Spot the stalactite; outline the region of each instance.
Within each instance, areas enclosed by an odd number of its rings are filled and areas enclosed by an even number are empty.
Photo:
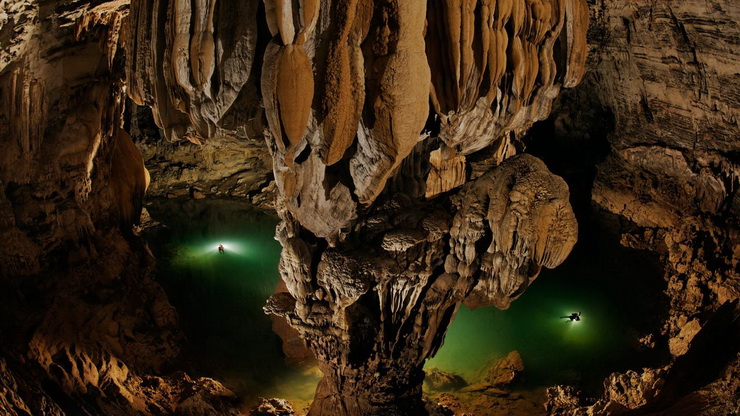
[[[547,117],[551,101],[556,97],[561,86],[571,87],[577,84],[585,69],[585,32],[588,26],[588,14],[585,0],[550,0],[536,1],[522,0],[492,1],[483,1],[431,3],[428,13],[427,48],[432,74],[432,103],[442,122],[440,136],[448,146],[465,155],[478,151],[511,132],[520,134],[537,121]],[[566,67],[556,69],[563,72],[564,81],[557,81],[555,63],[561,60],[554,45],[562,32],[566,34]],[[482,23],[476,27],[470,23],[473,18]]]
[[[237,99],[247,88],[255,56],[257,37],[257,8],[259,0],[236,1],[200,0],[193,2],[178,0],[156,0],[152,2],[135,0],[131,2],[130,27],[125,44],[128,56],[126,71],[130,95],[138,105],[149,105],[154,109],[155,120],[170,140],[190,139],[197,142],[222,134],[235,134],[242,126],[234,125],[227,114],[234,111],[253,112],[249,107],[258,104]]]
[[[283,246],[280,267],[287,291],[274,296],[265,307],[269,313],[285,317],[313,350],[325,375],[310,414],[330,414],[336,408],[349,415],[399,412],[406,415],[419,411],[423,362],[439,349],[446,329],[462,301],[504,307],[524,290],[540,269],[561,263],[573,245],[575,225],[567,200],[567,189],[537,161],[522,158],[499,170],[489,170],[517,153],[516,136],[549,113],[549,107],[562,85],[562,69],[555,62],[581,66],[579,45],[585,44],[585,30],[576,18],[571,38],[560,36],[565,20],[565,0],[447,0],[443,2],[347,0],[265,0],[263,9],[271,38],[262,57],[260,84],[267,125],[265,130],[279,196],[277,209],[283,221],[275,234]],[[163,58],[162,73],[130,69],[133,97],[159,109],[160,120],[172,126],[170,137],[194,132],[205,140],[214,135],[219,112],[206,113],[200,90],[225,65],[208,59],[212,3],[204,0],[186,4],[165,2],[151,13],[135,0],[131,12],[144,27],[134,32],[136,60],[149,64]],[[175,54],[142,53],[142,38],[164,46],[174,41],[158,26],[162,20],[173,28],[183,28]],[[500,197],[506,183],[521,186],[521,195],[548,194],[557,202],[538,202],[533,206]],[[466,208],[455,204],[457,214],[471,221],[465,229],[445,211],[450,197],[474,199],[477,205]],[[471,166],[469,155],[490,146],[491,164]],[[490,253],[478,253],[476,242],[492,234],[497,236]],[[556,40],[571,45],[573,60],[557,55]],[[492,204],[510,215],[497,221],[486,221]],[[163,103],[156,87],[170,84],[169,100]],[[190,121],[183,132],[179,117],[186,114]],[[161,13],[176,7],[175,20]],[[230,2],[222,0],[215,7],[220,11]],[[556,237],[554,227],[562,227],[563,237]],[[532,210],[514,214],[523,206]]]

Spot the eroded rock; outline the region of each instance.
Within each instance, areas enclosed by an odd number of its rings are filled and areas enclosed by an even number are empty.
[[[524,366],[521,357],[517,351],[512,351],[497,362],[491,367],[488,373],[488,379],[492,385],[501,385],[505,386],[510,384],[516,380],[524,370]]]
[[[435,391],[443,391],[458,390],[464,387],[468,384],[462,376],[434,368],[425,371],[425,377],[424,382],[425,388]]]
[[[290,403],[283,399],[270,398],[272,399],[262,399],[260,403],[253,408],[250,413],[250,416],[293,416],[295,413]]]
[[[427,53],[432,71],[432,102],[441,122],[440,136],[448,146],[465,155],[474,152],[497,142],[506,143],[508,132],[521,133],[535,122],[548,116],[551,102],[556,97],[561,84],[567,87],[576,86],[585,71],[586,47],[586,31],[588,27],[588,10],[585,2],[576,0],[558,1],[484,1],[432,2],[428,10]]]
[[[164,0],[153,2],[133,0],[131,4],[130,27],[126,40],[127,55],[126,74],[129,85],[129,95],[136,104],[152,106],[157,125],[164,130],[166,137],[171,140],[188,139],[199,142],[221,134],[234,134],[249,122],[247,117],[255,113],[257,105],[255,85],[257,80],[250,79],[255,56],[257,37],[257,12],[258,0],[240,1],[198,1],[194,3],[176,0]]]
[[[421,410],[422,364],[440,348],[445,331],[463,301],[479,302],[480,287],[489,284],[504,288],[519,266],[510,275],[499,271],[489,274],[465,273],[469,269],[448,267],[464,250],[454,251],[465,242],[459,230],[465,224],[477,224],[481,234],[496,235],[507,220],[483,221],[493,216],[477,212],[499,203],[493,213],[511,212],[516,219],[508,223],[527,228],[519,234],[528,238],[529,249],[520,249],[520,244],[499,244],[499,254],[534,264],[553,267],[563,260],[575,243],[576,227],[565,185],[546,170],[543,163],[529,156],[519,156],[465,186],[459,197],[484,202],[456,205],[457,213],[450,215],[443,201],[420,203],[398,194],[373,207],[359,227],[353,230],[353,239],[331,247],[301,233],[300,223],[286,210],[280,213],[283,219],[277,235],[283,246],[281,272],[289,293],[275,294],[264,309],[269,313],[286,317],[316,355],[323,374],[311,412],[317,414],[331,414],[332,409],[343,408],[348,415],[391,413],[412,414]],[[504,307],[528,285],[528,279],[514,292],[494,291],[491,296],[497,306]],[[521,370],[513,354],[496,375],[496,382]],[[509,395],[508,391],[493,388],[489,381],[486,394]],[[508,198],[514,188],[522,197]],[[532,257],[522,256],[528,250],[536,254]],[[529,204],[523,196],[532,195]]]
[[[475,279],[476,285],[466,299],[466,305],[472,308],[492,305],[504,309],[537,277],[542,267],[553,267],[565,260],[577,239],[577,224],[569,203],[569,194],[565,181],[549,173],[542,162],[528,155],[521,155],[505,162],[499,167],[464,187],[457,201],[458,209],[451,231],[451,252],[445,264],[445,270],[449,273],[457,273],[465,279]]]

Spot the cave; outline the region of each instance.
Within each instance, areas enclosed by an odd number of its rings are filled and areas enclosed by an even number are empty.
[[[11,416],[404,416],[603,415],[727,416],[740,415],[740,8],[733,0],[653,2],[601,0],[0,0],[0,327],[0,414]]]

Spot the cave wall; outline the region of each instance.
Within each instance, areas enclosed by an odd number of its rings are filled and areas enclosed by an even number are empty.
[[[235,402],[234,395],[214,380],[192,379],[184,373],[160,378],[179,353],[182,337],[175,312],[161,287],[152,280],[153,257],[132,229],[141,216],[142,200],[150,179],[140,153],[123,127],[125,88],[120,34],[124,31],[129,2],[1,2],[0,98],[0,237],[3,241],[0,258],[0,413],[8,415],[137,414],[166,414],[196,410],[223,412]]]
[[[620,215],[643,231],[636,239],[666,253],[671,269],[668,273],[669,289],[678,299],[674,308],[678,313],[666,328],[672,336],[702,311],[715,309],[725,302],[737,299],[740,294],[739,238],[738,231],[740,171],[738,132],[740,101],[737,69],[740,65],[740,59],[736,53],[740,7],[732,2],[713,2],[711,6],[688,1],[673,5],[651,5],[638,2],[623,4],[605,2],[598,5],[610,12],[596,23],[609,28],[602,38],[594,36],[600,44],[592,59],[596,60],[591,88],[615,115],[615,131],[608,137],[612,150],[606,161],[599,165],[593,191],[593,202],[601,208]],[[654,235],[645,235],[645,230],[651,230]]]
[[[154,120],[150,108],[131,103],[127,109],[132,139],[142,155],[144,163],[151,177],[151,182],[147,190],[147,197],[182,198],[235,198],[267,210],[274,210],[275,188],[271,157],[266,147],[261,130],[244,137],[236,136],[219,136],[204,142],[196,143],[187,140],[169,141],[161,132]]]
[[[740,397],[737,382],[737,341],[725,335],[738,331],[731,323],[716,333],[715,351],[701,349],[702,337],[708,337],[706,327],[723,318],[740,295],[740,247],[738,191],[740,169],[738,129],[740,58],[737,53],[740,10],[735,2],[701,2],[685,1],[665,3],[623,1],[590,1],[591,25],[589,32],[589,71],[581,84],[561,97],[548,124],[562,137],[568,137],[567,146],[599,148],[603,139],[608,150],[591,155],[595,163],[592,182],[582,191],[589,194],[597,217],[603,218],[611,232],[627,247],[655,252],[664,265],[665,313],[650,337],[652,348],[665,352],[671,364],[656,362],[654,368],[613,375],[605,381],[605,395],[592,407],[577,392],[552,391],[550,412],[554,414],[621,414],[637,410],[646,414],[727,414],[726,404],[736,403]],[[682,378],[674,368],[689,361],[706,371],[693,370],[694,383]],[[607,128],[587,128],[599,124]]]

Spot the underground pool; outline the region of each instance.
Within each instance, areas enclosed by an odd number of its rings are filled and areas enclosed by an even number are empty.
[[[234,201],[218,200],[153,200],[146,206],[152,218],[162,224],[146,230],[145,237],[157,260],[156,277],[178,311],[187,340],[186,356],[196,374],[217,378],[249,400],[259,397],[282,397],[304,406],[312,399],[320,375],[313,365],[291,366],[285,364],[280,338],[272,331],[273,322],[262,310],[265,301],[274,291],[279,280],[278,265],[280,245],[273,239],[277,218]],[[611,372],[639,367],[645,357],[637,341],[648,324],[645,318],[657,314],[659,302],[651,298],[651,286],[643,283],[657,273],[650,261],[607,245],[589,242],[586,236],[586,243],[579,243],[567,261],[556,270],[544,270],[535,283],[507,310],[483,308],[472,311],[462,305],[447,334],[443,347],[425,366],[459,374],[471,383],[479,378],[495,360],[514,350],[520,352],[525,368],[520,388],[535,388],[555,384],[571,384],[597,393],[600,381]],[[575,312],[581,313],[579,322],[561,318]],[[219,253],[218,245],[223,243],[224,253]]]

